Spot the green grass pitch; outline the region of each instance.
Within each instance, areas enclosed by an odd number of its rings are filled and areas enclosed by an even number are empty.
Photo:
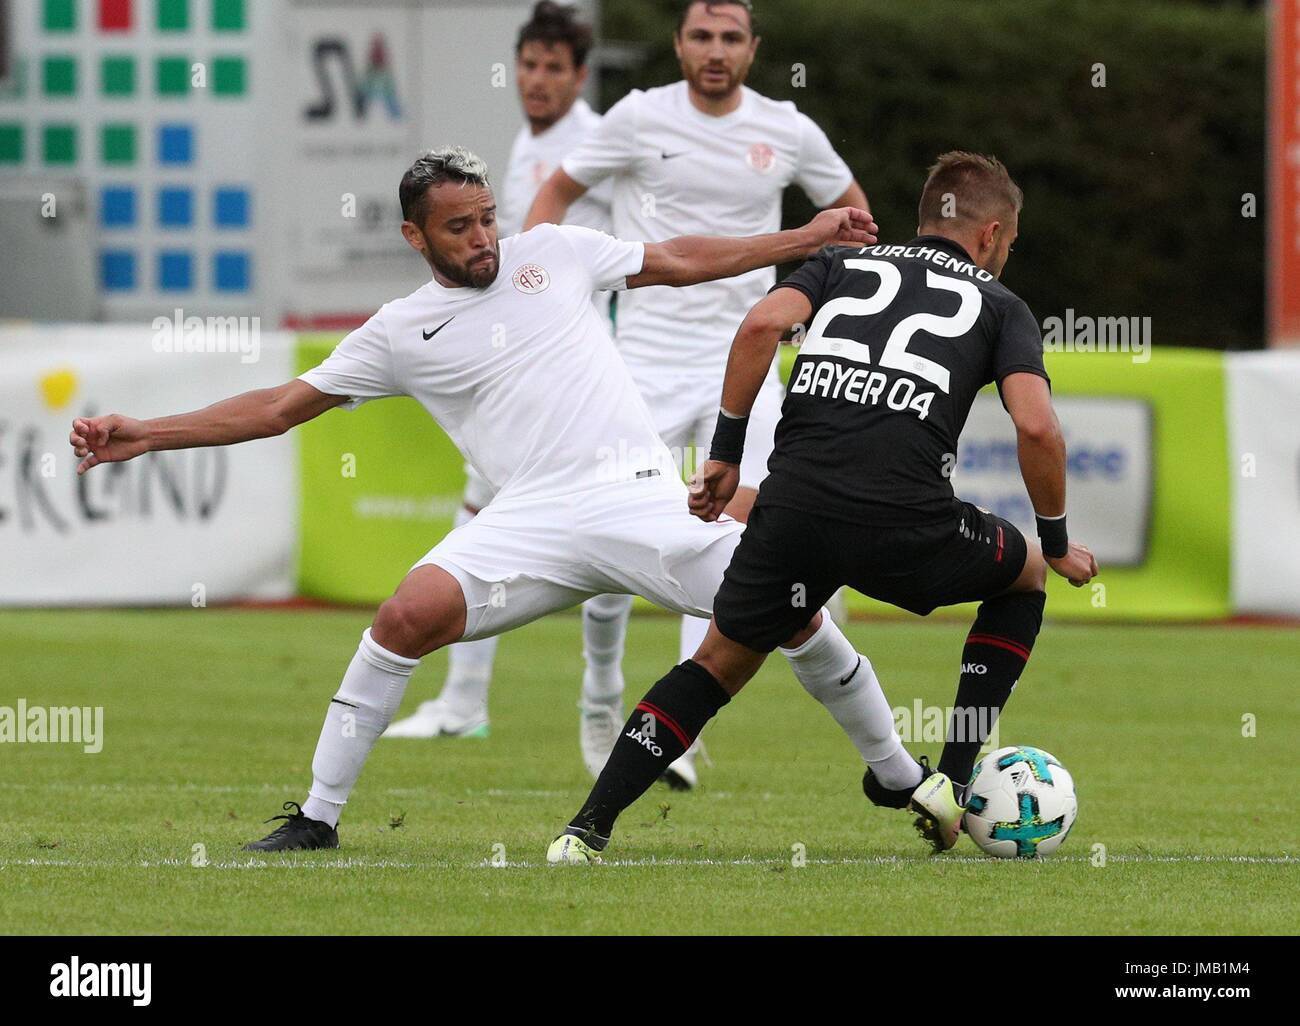
[[[581,668],[579,619],[562,614],[505,637],[499,647],[489,740],[379,742],[341,823],[341,850],[270,858],[239,852],[286,799],[302,800],[321,717],[369,616],[359,611],[211,610],[0,613],[0,705],[103,705],[104,749],[93,756],[70,744],[0,744],[0,932],[9,933],[943,933],[1288,933],[1300,919],[1300,864],[1294,813],[1300,632],[1238,627],[1047,626],[1001,726],[1001,741],[1046,747],[1074,772],[1080,795],[1080,819],[1058,855],[1035,863],[983,858],[967,838],[945,857],[927,857],[905,814],[871,808],[860,793],[861,765],[847,740],[775,657],[704,735],[715,763],[699,792],[681,796],[658,786],[624,815],[604,867],[545,867],[545,845],[582,801],[590,784],[578,754],[576,697]],[[873,659],[893,705],[951,703],[965,624],[915,621],[852,623],[849,637]],[[640,614],[633,619],[625,667],[630,703],[676,660],[676,619]],[[402,711],[436,692],[446,661],[440,653],[424,661]],[[937,756],[938,744],[910,745]]]

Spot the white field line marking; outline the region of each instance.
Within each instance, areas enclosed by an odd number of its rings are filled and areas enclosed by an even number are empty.
[[[134,783],[88,784],[65,782],[41,783],[0,782],[0,790],[35,791],[49,790],[94,793],[194,793],[198,794],[283,793],[297,792],[298,788],[280,784],[212,785],[190,783],[176,784]],[[441,790],[432,785],[426,788],[403,787],[382,789],[372,793],[386,796],[452,798],[478,795],[494,798],[552,798],[577,796],[577,790],[509,789],[492,788],[488,789]]]
[[[250,858],[232,861],[210,861],[203,869],[298,869],[313,870],[336,869],[534,869],[547,867],[545,862],[510,861],[498,866],[487,859],[475,862],[444,860],[403,861],[360,857],[325,860],[290,857],[283,859]],[[1300,865],[1300,856],[1200,855],[1112,855],[1107,856],[1107,864],[1209,864]],[[0,869],[38,867],[95,868],[192,868],[189,858],[166,858],[154,860],[54,859],[0,859]],[[949,856],[936,860],[928,856],[875,856],[866,858],[808,858],[806,866],[886,866],[1021,863],[1017,860],[1003,860],[979,856]],[[766,867],[791,865],[789,858],[698,859],[618,859],[605,861],[601,867],[695,867],[699,866]],[[1030,862],[1036,866],[1073,865],[1090,862],[1090,856],[1055,856]]]

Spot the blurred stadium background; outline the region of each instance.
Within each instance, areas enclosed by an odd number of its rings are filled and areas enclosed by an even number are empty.
[[[194,839],[248,840],[253,816],[300,786],[321,708],[367,615],[352,611],[191,610],[300,600],[363,607],[378,602],[449,527],[464,484],[460,457],[415,403],[400,399],[327,415],[289,436],[222,450],[157,453],[77,479],[66,436],[73,416],[112,412],[155,417],[284,380],[318,362],[345,331],[428,276],[398,234],[397,180],[417,150],[454,141],[480,152],[499,175],[521,118],[513,79],[514,40],[531,0],[0,0],[0,605],[30,610],[0,612],[0,706],[26,699],[106,705],[126,741],[88,769],[77,754],[0,751],[0,864],[82,858],[83,918],[48,899],[80,894],[39,874],[12,875],[9,929],[284,929],[269,885],[225,894],[146,868],[120,881],[113,859],[152,858],[162,797],[182,866]],[[1039,316],[1069,449],[1072,534],[1093,545],[1104,573],[1088,590],[1051,582],[1048,618],[1083,622],[1046,635],[1016,728],[1080,769],[1085,836],[1134,852],[1277,854],[1277,831],[1239,812],[1257,801],[1243,783],[1185,786],[1213,757],[1255,780],[1294,755],[1300,575],[1300,2],[761,0],[761,46],[749,85],[795,103],[821,124],[864,186],[886,242],[911,238],[921,175],[938,152],[957,147],[999,154],[1027,193],[1020,237],[1004,280]],[[579,668],[577,624],[558,617],[503,648],[499,677],[526,677],[491,751],[523,752],[508,786],[487,749],[468,751],[430,793],[425,754],[382,749],[348,817],[382,830],[427,816],[420,857],[461,858],[445,827],[476,848],[537,841],[585,783],[575,749],[539,756],[526,746],[530,723],[571,720]],[[739,711],[720,788],[740,796],[712,829],[641,823],[640,834],[740,854],[769,837],[771,795],[745,791],[769,769],[757,748],[806,753],[780,782],[800,832],[818,829],[798,796],[815,792],[851,825],[861,796],[827,791],[830,735],[764,734],[760,709],[787,710],[770,692]],[[1293,929],[1296,896],[1272,870],[1228,866],[1214,879],[1240,901],[1230,911],[1186,900],[1201,884],[1145,870],[1117,891],[1099,889],[1086,864],[1072,883],[1086,929]],[[581,2],[599,27],[589,99],[602,111],[629,89],[675,80],[671,0]],[[853,595],[858,645],[887,668],[890,697],[947,700],[960,633],[957,625],[861,624],[862,616],[895,615]],[[1009,421],[986,395],[963,435],[957,492],[1023,524],[1032,524]],[[504,883],[496,921],[476,919],[482,880],[467,871],[451,883],[471,905],[442,907],[441,928],[592,928],[623,906],[540,905],[523,881]],[[351,835],[383,864],[374,919],[318,904],[294,920],[302,930],[424,928],[402,868],[402,835]],[[809,919],[853,909],[841,891],[814,885],[757,925],[751,914],[771,883],[758,875],[734,895],[720,929],[861,929],[868,919]],[[675,620],[643,616],[629,643],[628,687],[639,694],[675,653]],[[1129,802],[1125,787],[1153,750],[1165,760],[1166,788]],[[99,850],[71,840],[82,824],[121,822]],[[1149,625],[1268,619],[1268,631]],[[191,897],[171,909],[150,908],[159,878]],[[1260,747],[1243,748],[1243,714],[1271,724]],[[1039,927],[1026,900],[996,928]],[[119,885],[130,915],[94,902]],[[84,808],[67,804],[89,779],[101,788]],[[952,928],[989,929],[972,911],[946,921]],[[872,841],[882,853],[904,843],[902,827]],[[916,925],[897,909],[875,925],[907,930]],[[407,698],[427,698],[439,655]],[[840,825],[836,843],[853,853],[856,827]],[[1032,884],[1044,901],[1062,889],[1047,876]],[[490,796],[503,820],[470,815]],[[1092,731],[1103,725],[1115,740],[1108,756]],[[717,898],[703,877],[695,901]]]

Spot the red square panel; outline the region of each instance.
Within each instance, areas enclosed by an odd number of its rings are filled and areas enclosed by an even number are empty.
[[[101,31],[126,31],[130,29],[132,17],[132,0],[99,0],[99,27]]]

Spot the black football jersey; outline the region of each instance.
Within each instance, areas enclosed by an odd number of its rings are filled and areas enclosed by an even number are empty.
[[[774,288],[796,288],[808,296],[814,310],[794,363],[766,479],[759,490],[763,504],[796,507],[864,524],[897,525],[935,520],[951,513],[954,496],[949,478],[956,464],[959,436],[980,388],[1018,371],[1045,377],[1040,329],[1028,306],[986,271],[975,265],[961,246],[940,236],[921,236],[907,244],[825,248]]]

